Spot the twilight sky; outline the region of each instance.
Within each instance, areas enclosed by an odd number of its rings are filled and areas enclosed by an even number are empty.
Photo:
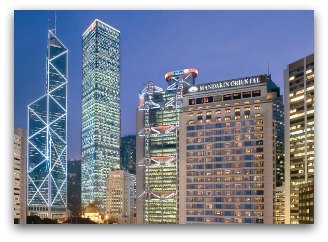
[[[80,11],[57,11],[57,35],[69,50],[68,119],[68,159],[78,159],[81,155],[81,124],[82,34],[91,23],[97,18],[121,31],[121,87],[122,135],[135,134],[135,111],[138,101],[138,92],[146,81],[154,81],[156,85],[165,87],[164,74],[170,71],[193,67],[200,71],[195,83],[210,82],[267,73],[269,62],[271,77],[283,90],[283,72],[287,64],[314,52],[314,16],[313,11]],[[14,113],[15,127],[27,127],[27,105],[44,94],[46,85],[46,53],[48,22],[48,16],[54,16],[54,11],[15,11],[14,28]]]

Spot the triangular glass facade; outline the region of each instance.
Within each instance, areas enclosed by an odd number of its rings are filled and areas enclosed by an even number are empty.
[[[41,217],[59,218],[66,216],[67,204],[67,65],[68,51],[66,47],[62,44],[53,31],[49,30],[48,35],[47,68],[47,79],[46,94],[29,105],[28,106],[28,143],[27,147],[28,159],[27,165],[28,199],[28,211],[29,215],[35,214]]]

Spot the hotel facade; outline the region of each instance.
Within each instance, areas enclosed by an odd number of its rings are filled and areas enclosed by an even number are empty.
[[[279,89],[267,75],[261,75],[243,78],[197,85],[184,89],[183,104],[179,117],[180,126],[179,130],[178,171],[178,220],[180,224],[203,223],[213,224],[226,223],[251,223],[270,224],[274,223],[276,175],[277,163],[277,159],[277,130],[281,129],[282,122],[275,122],[275,111],[281,110],[277,113],[282,113],[283,106],[275,105],[281,101]]]
[[[82,100],[82,154],[81,158],[82,164],[82,207],[86,208],[91,201],[99,208],[101,213],[105,213],[106,207],[106,185],[109,172],[120,168],[120,134],[121,136],[120,114],[120,31],[97,19],[86,29],[82,36],[83,59]]]

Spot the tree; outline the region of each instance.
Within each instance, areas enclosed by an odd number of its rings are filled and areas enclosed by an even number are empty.
[[[57,220],[48,218],[45,218],[43,219],[36,215],[31,215],[33,216],[27,216],[27,218],[26,223],[29,224],[56,224],[58,223]]]

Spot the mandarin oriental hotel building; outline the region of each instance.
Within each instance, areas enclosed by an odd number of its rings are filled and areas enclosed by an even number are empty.
[[[202,223],[246,223],[273,224],[275,213],[274,201],[276,182],[277,138],[277,129],[281,129],[282,122],[275,122],[275,109],[283,110],[283,105],[276,105],[281,99],[279,88],[271,79],[270,75],[260,75],[238,79],[197,85],[188,88],[184,88],[183,105],[179,115],[180,125],[179,129],[178,172],[178,216],[179,224]]]

